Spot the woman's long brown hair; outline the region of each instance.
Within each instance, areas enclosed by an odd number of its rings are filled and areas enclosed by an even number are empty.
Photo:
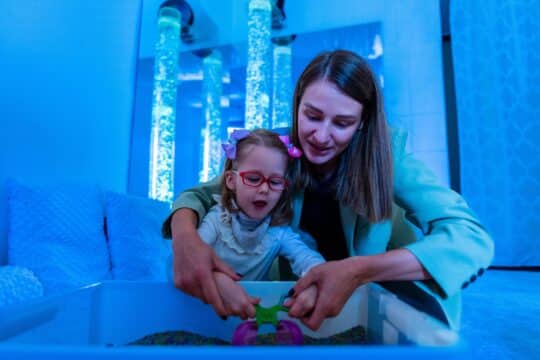
[[[354,99],[363,105],[361,123],[348,146],[340,156],[337,178],[336,193],[337,200],[342,204],[350,207],[373,223],[388,219],[392,217],[393,185],[393,165],[389,131],[384,112],[382,95],[376,79],[368,64],[358,55],[345,49],[329,52],[323,52],[313,59],[300,76],[295,89],[293,103],[293,116],[292,139],[295,145],[299,146],[298,129],[298,113],[301,100],[307,87],[316,81],[323,79],[332,83],[346,95]],[[302,189],[312,184],[314,180],[308,160],[304,157],[291,168],[291,176],[293,180],[293,191]]]

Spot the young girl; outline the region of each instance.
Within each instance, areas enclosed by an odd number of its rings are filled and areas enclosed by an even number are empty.
[[[288,259],[295,274],[301,276],[314,266],[323,263],[324,259],[320,254],[308,247],[301,237],[288,226],[292,217],[292,210],[285,173],[292,157],[299,157],[302,153],[288,142],[288,136],[279,136],[273,132],[261,129],[252,131],[244,130],[234,130],[228,143],[223,145],[227,158],[221,181],[221,196],[213,197],[217,202],[204,218],[198,230],[202,240],[213,248],[219,258],[225,262],[245,280],[266,280],[273,262],[280,255]],[[216,271],[214,274],[224,305],[243,319],[254,316],[256,309],[252,306],[245,309],[246,301],[256,305],[258,299],[247,296],[241,287],[228,276]],[[307,302],[314,303],[316,296],[316,287],[312,286],[309,292],[304,295]]]

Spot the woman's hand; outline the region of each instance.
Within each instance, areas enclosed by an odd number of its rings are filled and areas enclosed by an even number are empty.
[[[197,218],[195,213],[189,209],[181,209],[176,211],[173,215],[171,223],[173,256],[173,271],[174,285],[186,293],[200,299],[204,302],[211,305],[219,316],[223,317],[231,314],[227,309],[223,302],[215,281],[214,275],[214,271],[222,272],[233,280],[238,280],[241,278],[218,258],[212,249],[200,239],[196,229]]]
[[[317,330],[321,325],[325,318],[337,316],[345,304],[356,288],[368,280],[362,278],[358,260],[361,257],[353,257],[338,261],[331,261],[314,267],[304,276],[298,280],[294,287],[294,293],[293,298],[288,300],[285,304],[286,306],[290,305],[289,311],[289,315],[300,319],[302,323],[312,330]],[[315,304],[310,308],[303,299],[305,295],[304,292],[315,286],[318,293]]]
[[[412,253],[406,249],[395,249],[381,254],[366,256],[355,256],[339,261],[331,261],[314,267],[304,276],[298,280],[293,289],[295,294],[290,305],[289,315],[298,318],[310,329],[317,330],[326,317],[332,317],[337,316],[356,288],[369,282],[378,281],[390,281],[421,280],[430,279],[431,275],[423,267]],[[314,284],[318,290],[318,297],[312,312],[308,312],[301,302],[297,304],[295,299],[300,296],[305,289]]]
[[[214,272],[214,275],[218,290],[220,294],[225,307],[228,314],[238,316],[243,320],[247,320],[249,318],[254,318],[256,314],[255,307],[254,305],[260,303],[260,298],[252,297],[246,294],[243,288],[235,281],[223,273],[218,272]]]

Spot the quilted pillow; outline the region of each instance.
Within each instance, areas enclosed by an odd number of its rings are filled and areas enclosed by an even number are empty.
[[[14,266],[0,266],[0,307],[19,303],[43,296],[43,287],[41,283],[30,270],[22,267]]]
[[[45,295],[62,290],[79,287],[104,280],[110,279],[110,261],[103,226],[104,220],[102,194],[97,186],[87,185],[69,185],[46,188],[26,186],[12,180],[7,182],[8,200],[8,264],[29,268],[43,284]]]
[[[121,280],[152,280],[163,281],[167,279],[165,272],[167,258],[170,253],[170,241],[163,239],[161,235],[161,225],[168,215],[170,210],[169,204],[167,203],[139,196],[108,192],[106,198],[107,233],[111,258],[113,278]]]

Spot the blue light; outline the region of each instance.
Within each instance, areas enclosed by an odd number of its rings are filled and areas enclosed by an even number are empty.
[[[268,128],[270,117],[270,87],[271,41],[271,4],[269,0],[250,0],[248,14],[248,57],[247,62],[246,85],[245,122],[246,129],[261,128]]]
[[[291,108],[292,93],[291,72],[292,54],[291,45],[282,45],[274,44],[273,49],[273,85],[272,108],[272,128],[288,128],[292,126],[291,117],[292,113]]]
[[[155,50],[154,80],[152,114],[149,185],[149,197],[158,200],[171,202],[173,198],[174,160],[177,84],[178,62],[178,53],[180,41],[181,14],[178,10],[168,7],[163,7],[160,11],[158,19],[158,28],[159,36]]]
[[[221,106],[222,84],[222,58],[220,53],[216,49],[209,55],[203,59],[203,91],[202,95],[205,121],[205,125],[201,132],[201,142],[203,145],[201,148],[201,163],[199,175],[199,180],[204,182],[213,179],[219,175],[222,160],[221,139]]]

